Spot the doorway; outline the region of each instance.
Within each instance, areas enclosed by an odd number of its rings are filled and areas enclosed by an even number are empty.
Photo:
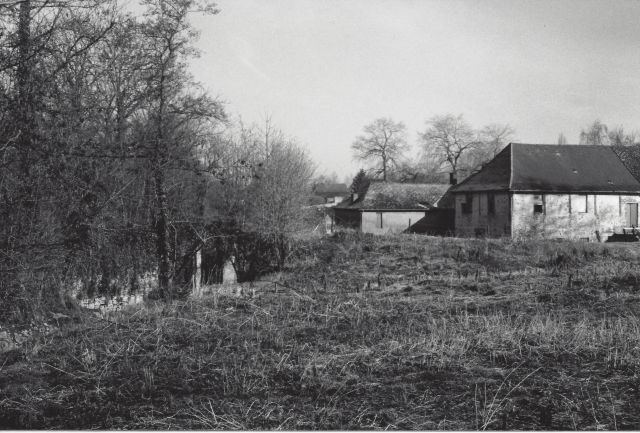
[[[626,222],[626,227],[638,227],[638,203],[626,203],[625,215],[626,219],[625,224]]]

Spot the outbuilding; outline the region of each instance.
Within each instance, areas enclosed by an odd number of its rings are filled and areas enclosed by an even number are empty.
[[[439,225],[443,225],[442,208],[438,207],[446,202],[446,195],[449,185],[443,184],[409,184],[386,182],[371,182],[365,194],[354,194],[349,197],[333,208],[336,226],[356,229],[364,233],[382,234],[393,233],[400,233],[410,231],[421,220],[419,227],[422,232],[429,232],[429,219],[424,219],[427,214],[438,213],[437,221]],[[453,215],[450,211],[447,218],[450,222],[449,230],[453,232]],[[438,225],[438,231],[443,229]]]

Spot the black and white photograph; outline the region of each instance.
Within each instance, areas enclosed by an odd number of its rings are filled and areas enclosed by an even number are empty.
[[[201,430],[210,431],[401,430],[405,431],[640,430],[640,0],[0,0],[0,430]]]

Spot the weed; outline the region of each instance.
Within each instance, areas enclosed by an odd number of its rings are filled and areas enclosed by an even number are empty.
[[[292,262],[281,273],[269,276],[251,299],[220,294],[200,299],[136,305],[100,318],[88,314],[72,320],[52,320],[51,329],[32,333],[20,346],[0,355],[0,424],[15,428],[118,429],[450,429],[541,429],[640,428],[640,417],[633,408],[640,404],[640,336],[637,246],[572,244],[568,242],[450,239],[409,236],[375,237],[349,233],[334,237],[303,239],[293,250]]]
[[[539,371],[541,366],[528,374],[514,386],[507,388],[506,384],[511,375],[517,371],[518,367],[516,367],[503,379],[498,388],[490,399],[487,395],[487,390],[485,385],[483,394],[479,394],[482,398],[482,406],[480,406],[478,388],[476,384],[474,399],[474,404],[476,412],[476,427],[482,430],[486,430],[489,426],[495,422],[497,416],[505,407],[511,394],[515,391],[530,377]],[[503,393],[503,386],[505,391]]]

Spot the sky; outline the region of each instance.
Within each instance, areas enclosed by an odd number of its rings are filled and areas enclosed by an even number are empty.
[[[578,141],[580,130],[597,119],[611,126],[623,125],[628,130],[640,129],[640,1],[541,0],[218,0],[219,15],[193,16],[193,23],[201,34],[197,45],[202,54],[190,66],[196,80],[225,103],[228,114],[241,117],[245,123],[262,122],[269,115],[275,125],[306,147],[322,174],[336,173],[341,180],[354,174],[362,164],[354,159],[350,146],[366,124],[380,117],[390,117],[407,125],[409,143],[418,148],[418,133],[426,129],[426,121],[436,115],[461,114],[476,129],[491,123],[508,123],[515,131],[515,141],[529,143],[555,143],[561,131],[570,143]]]

